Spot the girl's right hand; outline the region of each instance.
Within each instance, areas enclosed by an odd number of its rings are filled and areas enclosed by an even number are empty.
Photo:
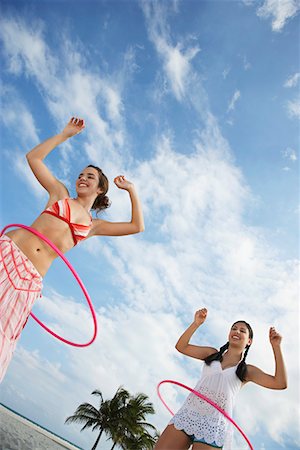
[[[62,135],[67,139],[79,133],[85,128],[85,124],[83,119],[72,117],[71,119],[62,132]]]
[[[208,312],[206,308],[199,309],[201,310],[196,311],[194,318],[194,323],[198,326],[204,323],[206,319],[207,315],[207,311]]]

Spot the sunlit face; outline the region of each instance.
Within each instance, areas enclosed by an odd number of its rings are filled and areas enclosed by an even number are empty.
[[[97,170],[92,167],[86,167],[79,175],[76,181],[76,190],[77,194],[88,195],[93,195],[93,194],[97,195],[101,193],[102,192],[100,187],[99,186],[99,175]]]
[[[251,344],[252,342],[249,335],[249,331],[245,323],[241,322],[238,322],[232,326],[230,331],[229,334],[228,338],[230,345],[244,349],[246,346]]]

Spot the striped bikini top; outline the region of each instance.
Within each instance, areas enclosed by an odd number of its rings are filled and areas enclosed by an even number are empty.
[[[91,220],[89,225],[78,224],[70,222],[71,214],[70,206],[69,202],[69,198],[65,198],[57,201],[52,205],[43,211],[41,214],[45,213],[50,214],[66,222],[69,226],[74,242],[74,246],[80,241],[86,238],[91,228],[92,224],[92,216],[90,216]]]

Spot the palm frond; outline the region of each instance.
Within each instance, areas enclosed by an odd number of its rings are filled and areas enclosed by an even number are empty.
[[[139,393],[133,396],[121,385],[112,398],[104,401],[103,396],[100,390],[93,390],[92,395],[100,396],[100,407],[97,409],[89,403],[83,403],[78,406],[74,414],[66,419],[65,423],[79,423],[84,424],[81,431],[91,427],[93,431],[101,429],[100,438],[103,431],[107,435],[107,439],[113,441],[113,447],[117,446],[122,449],[127,450],[151,450],[156,442],[158,433],[155,427],[146,421],[146,416],[155,413],[153,406],[147,395],[143,393]]]

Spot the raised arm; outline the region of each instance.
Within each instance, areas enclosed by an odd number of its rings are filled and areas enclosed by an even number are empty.
[[[55,177],[48,168],[43,161],[50,152],[56,147],[71,137],[77,134],[85,128],[84,121],[73,117],[69,122],[62,132],[50,138],[33,148],[26,156],[27,160],[32,171],[39,182],[48,192],[50,195],[57,196],[64,195],[67,191],[66,187],[57,179]]]
[[[123,176],[119,176],[114,179],[114,181],[118,188],[128,191],[130,197],[131,203],[131,222],[110,222],[99,219],[93,219],[93,227],[89,236],[96,235],[117,236],[135,234],[144,231],[144,221],[143,217],[142,208],[136,189],[133,183],[129,181]]]
[[[192,336],[199,327],[203,324],[206,319],[207,315],[207,308],[203,308],[195,312],[194,320],[193,323],[189,326],[179,339],[175,347],[179,352],[191,357],[202,360],[209,356],[218,351],[214,348],[210,347],[199,346],[193,345],[189,343]]]
[[[281,342],[282,338],[272,326],[269,332],[269,337],[273,352],[274,356],[275,364],[275,374],[271,375],[264,372],[260,369],[255,366],[247,365],[247,372],[246,381],[251,381],[257,384],[266,388],[273,389],[287,389],[287,376],[285,366],[281,349]]]

